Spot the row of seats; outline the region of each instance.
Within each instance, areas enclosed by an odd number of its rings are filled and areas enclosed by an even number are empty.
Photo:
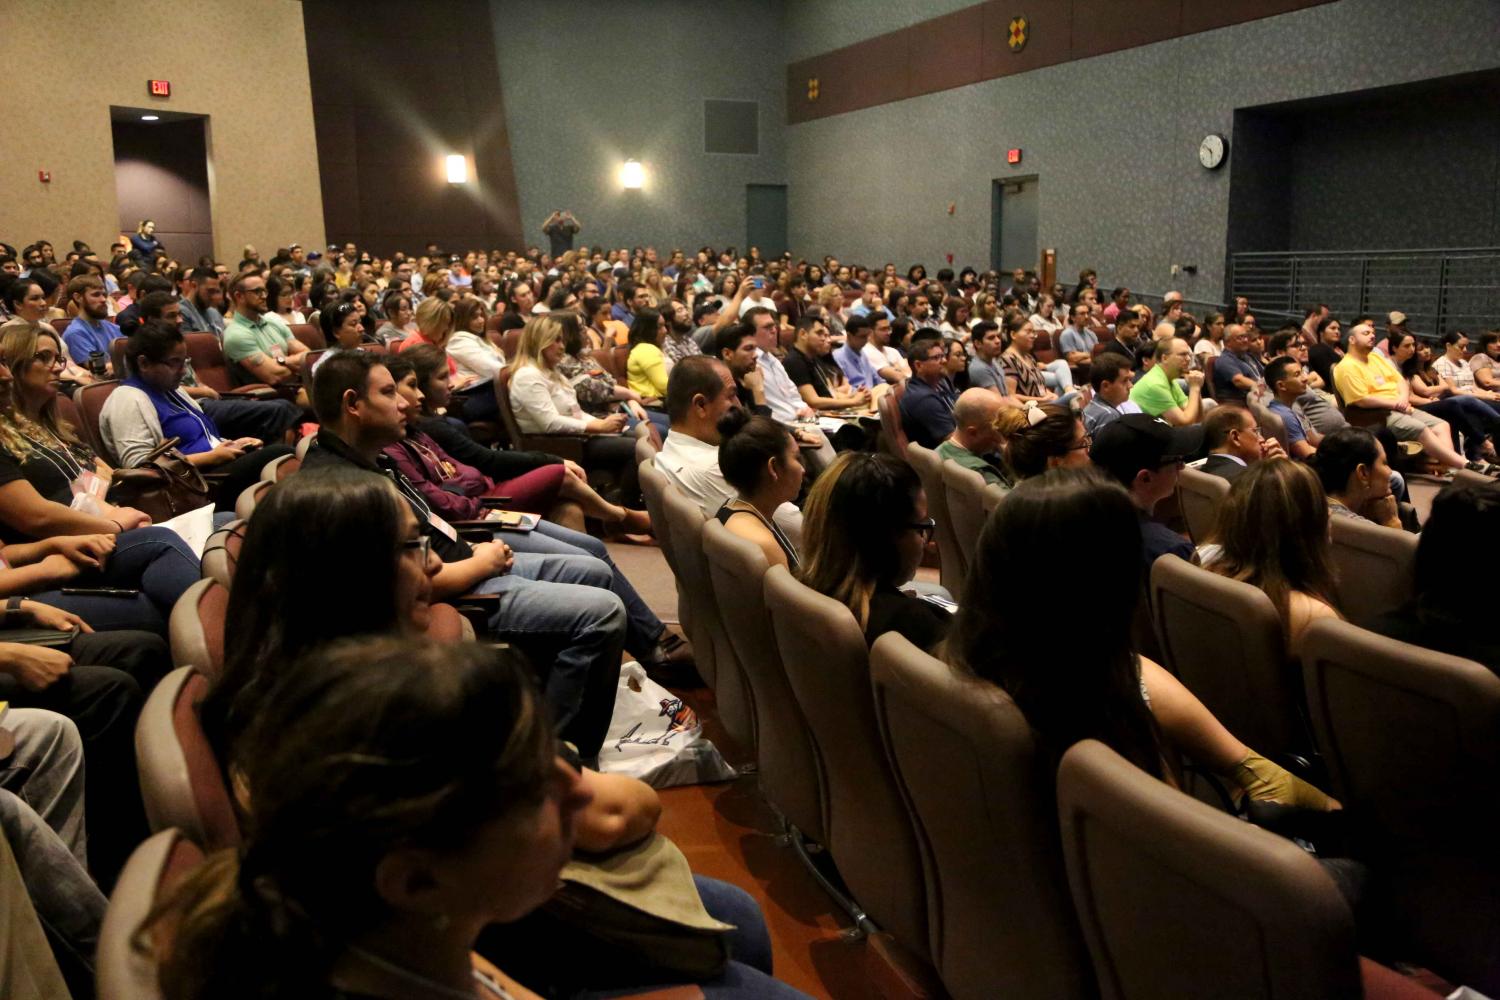
[[[702,512],[654,469],[649,448],[641,446],[641,481],[678,587],[680,613],[730,733],[754,753],[762,792],[791,830],[827,848],[853,900],[837,897],[864,930],[881,929],[937,973],[943,991],[954,997],[1219,995],[1333,997],[1367,995],[1432,995],[1355,953],[1352,916],[1329,876],[1295,844],[1223,814],[1137,771],[1100,744],[1074,747],[1056,777],[1039,761],[1026,722],[1003,691],[962,677],[897,635],[886,635],[868,651],[861,629],[844,606],[807,588]],[[1317,745],[1340,748],[1353,705],[1328,693],[1347,690],[1341,679],[1367,670],[1366,634],[1343,622],[1321,623],[1310,646],[1306,683],[1325,692],[1314,728]],[[960,533],[954,511],[970,501],[982,520],[999,496],[956,476],[953,489],[932,489],[929,507],[960,549],[978,536],[973,521]],[[1334,787],[1362,819],[1361,763],[1336,777]],[[1385,733],[1395,720],[1374,721],[1380,699],[1360,700],[1360,724]],[[1500,682],[1478,665],[1464,664],[1464,678],[1500,687]],[[1427,664],[1423,650],[1399,648],[1394,663]],[[1432,967],[1462,968],[1451,952]],[[1224,927],[1238,928],[1226,948]]]

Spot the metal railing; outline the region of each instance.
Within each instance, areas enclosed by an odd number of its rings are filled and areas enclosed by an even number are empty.
[[[1438,336],[1456,329],[1473,334],[1500,324],[1500,248],[1325,252],[1261,252],[1232,254],[1230,287],[1234,296],[1245,295],[1258,320],[1267,315],[1301,320],[1305,309],[1320,302],[1329,306],[1334,315],[1346,320],[1365,313],[1382,318],[1393,309],[1405,313],[1412,332]]]

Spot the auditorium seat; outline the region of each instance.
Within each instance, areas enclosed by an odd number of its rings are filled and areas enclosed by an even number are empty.
[[[798,582],[783,566],[772,566],[765,575],[764,592],[775,641],[791,687],[809,725],[827,783],[827,847],[853,897],[873,921],[915,955],[926,959],[930,954],[925,883],[914,828],[882,745],[874,708],[867,646],[859,625],[846,607]]]
[[[72,399],[80,422],[78,426],[86,442],[95,454],[114,467],[120,464],[118,458],[107,448],[101,432],[100,414],[109,396],[122,383],[118,380],[108,380],[82,385],[73,391]]]
[[[263,499],[265,494],[273,484],[263,480],[255,483],[245,489],[236,500],[234,511],[237,519],[246,520],[250,517],[258,503]]]
[[[1269,597],[1259,588],[1209,572],[1170,554],[1156,559],[1150,574],[1151,609],[1163,662],[1230,732],[1261,755],[1280,761],[1288,754],[1305,755],[1312,745],[1304,720],[1301,688],[1296,663],[1287,656],[1283,625]]]
[[[1419,535],[1362,520],[1335,516],[1330,518],[1333,562],[1337,573],[1341,611],[1354,620],[1366,620],[1401,607],[1413,596],[1414,571]]]
[[[261,470],[261,480],[270,483],[277,483],[299,470],[302,463],[295,453],[290,455],[282,455],[263,466]]]
[[[156,963],[149,953],[143,954],[137,943],[139,929],[160,900],[204,861],[203,851],[177,829],[160,831],[145,841],[131,854],[116,883],[100,929],[96,969],[99,1000],[161,1000],[162,994],[157,982]],[[153,948],[160,951],[166,944],[153,936]]]
[[[503,427],[512,447],[518,450],[531,450],[547,452],[583,465],[584,442],[587,436],[583,434],[567,433],[524,433],[521,429],[511,404],[508,388],[514,369],[506,368],[501,371],[495,380],[498,409]]]
[[[1204,379],[1200,394],[1204,398],[1217,400],[1214,379],[1214,372],[1216,361],[1216,356],[1210,354],[1202,355],[1202,363],[1204,375]],[[1102,343],[1095,348],[1096,355],[1102,347]],[[1109,339],[1113,340],[1113,333]]]
[[[660,450],[661,444],[656,438],[646,435],[638,438],[635,451],[635,461],[639,464],[643,462],[653,462]]]
[[[123,336],[113,339],[110,344],[111,352],[111,362],[115,377],[122,380],[127,377],[126,362],[126,352],[129,338]]]
[[[1178,489],[1178,501],[1192,539],[1196,545],[1201,545],[1208,541],[1216,521],[1218,508],[1229,492],[1230,483],[1222,477],[1191,468],[1184,468],[1179,472]]]
[[[1465,983],[1490,996],[1500,995],[1500,872],[1495,863],[1494,832],[1500,822],[1500,678],[1481,664],[1382,637],[1340,620],[1316,620],[1303,639],[1302,662],[1311,723],[1326,763],[1331,793],[1340,799],[1348,816],[1353,854],[1370,865],[1384,906],[1380,916],[1391,923],[1400,952],[1451,981]]]
[[[680,600],[684,596],[691,609],[691,639],[700,674],[714,692],[722,723],[739,748],[752,756],[755,749],[754,706],[733,648],[729,641],[709,576],[702,538],[705,519],[699,506],[673,484],[664,489],[662,504],[674,553]],[[705,659],[708,663],[707,673],[702,669]]]
[[[909,442],[902,423],[899,404],[905,389],[905,383],[901,383],[882,395],[877,403],[881,440],[884,450],[903,461],[907,460],[906,449]]]
[[[259,383],[233,387],[226,358],[223,353],[221,340],[215,334],[206,332],[191,332],[184,335],[188,356],[199,384],[213,389],[222,395],[243,396],[251,398],[277,398],[280,394],[273,387]]]
[[[790,686],[772,632],[762,587],[768,566],[764,553],[753,543],[730,533],[716,518],[704,524],[703,547],[713,591],[719,607],[734,610],[723,617],[727,636],[740,666],[754,706],[755,742],[760,791],[780,816],[811,840],[822,843],[825,838],[823,775],[808,726]]]
[[[947,501],[947,493],[942,472],[944,461],[936,452],[916,442],[908,442],[906,449],[907,458],[921,480],[927,500],[929,514],[936,522],[936,539],[939,552],[941,585],[955,596],[961,594],[967,570],[967,557],[958,542]]]
[[[224,629],[229,589],[213,579],[200,579],[189,587],[178,599],[169,617],[168,630],[173,662],[176,667],[193,666],[212,682],[221,676],[224,659]]]
[[[230,586],[247,525],[245,520],[237,519],[210,533],[201,557],[201,573],[204,578],[212,579],[226,587]]]
[[[1295,843],[1212,808],[1145,773],[1099,741],[1084,740],[1066,751],[1057,775],[1058,812],[1069,882],[1103,1000],[1158,1000],[1165,997],[1231,997],[1237,1000],[1358,1000],[1362,993],[1352,914],[1336,886],[1314,857]]]
[[[290,329],[293,336],[296,340],[304,345],[310,350],[322,350],[328,347],[327,340],[318,325],[309,323],[291,325]]]
[[[975,551],[985,521],[984,498],[985,481],[979,473],[951,461],[944,461],[940,467],[944,488],[944,500],[951,522],[956,544],[960,554],[958,579],[959,589],[949,591],[956,597],[961,594],[971,566],[969,554]],[[932,501],[930,493],[928,499],[930,514]]]
[[[1028,724],[1008,695],[995,686],[961,674],[893,632],[876,641],[870,655],[876,712],[898,782],[912,813],[927,880],[931,951],[945,987],[953,1000],[986,1000],[993,997],[1091,998],[1095,991],[1087,952],[1068,891],[1058,840],[1052,772],[1044,754],[1039,756]]]
[[[54,318],[49,321],[54,331],[61,336],[72,322],[72,317],[63,317],[61,318]],[[86,364],[87,359],[82,359],[80,363]]]
[[[176,827],[206,852],[239,845],[241,836],[232,798],[197,712],[210,687],[208,679],[192,667],[181,667],[171,672],[152,690],[136,725],[135,743],[142,793],[149,825],[154,832]]]

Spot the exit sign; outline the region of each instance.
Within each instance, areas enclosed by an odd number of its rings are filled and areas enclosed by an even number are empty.
[[[1022,158],[1022,150],[1019,148],[1013,148],[1008,150],[1006,155],[1007,163],[1012,165],[1020,163]]]
[[[148,80],[149,94],[155,97],[170,97],[171,89],[170,81],[166,80]]]

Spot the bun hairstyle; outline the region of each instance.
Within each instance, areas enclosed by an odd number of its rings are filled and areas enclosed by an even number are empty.
[[[1012,469],[1024,480],[1046,472],[1048,459],[1063,456],[1074,443],[1074,423],[1077,418],[1069,408],[1050,403],[1037,406],[1003,409],[996,415],[995,426],[1005,442],[1007,458]]]
[[[752,414],[740,407],[733,407],[718,421],[717,428],[720,435],[719,467],[727,482],[743,496],[755,492],[762,484],[768,461],[781,459],[785,453],[790,434],[780,425],[768,417]]]

